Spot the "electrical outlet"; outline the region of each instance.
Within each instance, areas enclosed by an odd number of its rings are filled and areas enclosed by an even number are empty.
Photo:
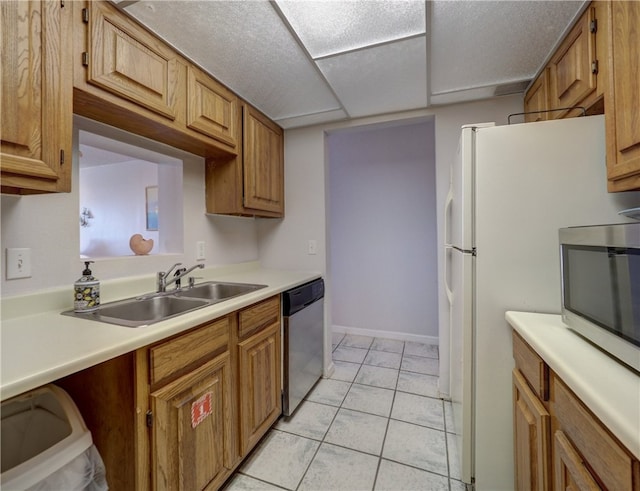
[[[6,280],[12,279],[27,278],[31,277],[31,261],[30,254],[31,250],[28,248],[6,248]]]
[[[308,243],[308,253],[309,255],[313,255],[317,254],[317,241],[315,240],[309,240]]]
[[[196,242],[196,260],[205,260],[206,256],[205,251],[205,242],[203,241],[200,241]]]

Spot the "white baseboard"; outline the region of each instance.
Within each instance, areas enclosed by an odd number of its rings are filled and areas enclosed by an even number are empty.
[[[323,377],[325,378],[329,378],[334,374],[335,370],[335,365],[332,360],[329,365],[326,368],[323,373]]]
[[[376,330],[352,327],[335,325],[332,325],[332,332],[347,334],[382,338],[421,343],[435,345],[439,345],[439,338],[436,336],[429,336],[398,332]]]

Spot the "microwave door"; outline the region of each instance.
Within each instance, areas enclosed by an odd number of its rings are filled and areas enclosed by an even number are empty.
[[[640,255],[637,250],[622,248],[611,248],[609,254],[611,262],[611,282],[612,296],[615,300],[615,321],[621,334],[625,339],[640,341]]]

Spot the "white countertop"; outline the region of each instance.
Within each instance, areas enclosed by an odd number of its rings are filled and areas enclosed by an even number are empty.
[[[140,348],[320,277],[320,273],[261,269],[256,262],[244,265],[197,271],[204,281],[214,280],[245,283],[266,284],[266,288],[163,321],[146,327],[131,328],[61,315],[62,311],[72,309],[72,287],[2,299],[2,322],[0,328],[0,399],[4,400],[102,362]],[[154,277],[150,276],[118,281],[104,282],[101,286],[101,297],[102,303],[147,293],[154,292]]]
[[[560,315],[543,314],[519,312],[506,312],[506,319],[565,383],[636,458],[640,459],[640,376],[590,344],[563,324]]]

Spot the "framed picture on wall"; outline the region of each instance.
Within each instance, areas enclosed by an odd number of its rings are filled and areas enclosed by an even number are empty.
[[[158,186],[147,186],[146,189],[146,229],[150,231],[158,231]]]

